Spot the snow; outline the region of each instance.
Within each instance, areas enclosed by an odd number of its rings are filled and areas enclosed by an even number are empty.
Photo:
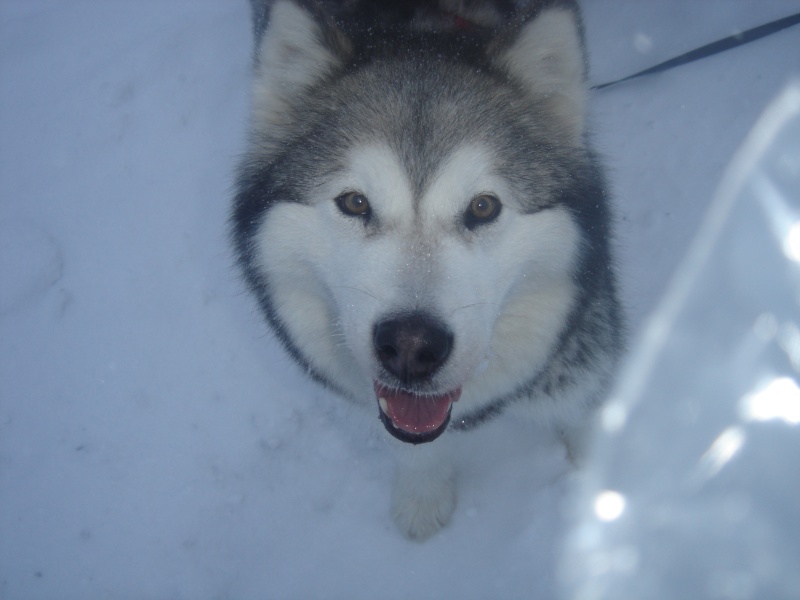
[[[729,166],[700,231],[657,310],[650,317],[613,394],[601,413],[599,433],[575,500],[579,517],[569,536],[562,573],[578,599],[674,598],[795,599],[800,591],[800,575],[796,567],[800,554],[800,518],[796,505],[800,490],[795,468],[800,457],[800,389],[796,381],[800,345],[797,325],[800,271],[791,240],[800,220],[800,80],[794,81],[766,111]]]
[[[557,598],[559,549],[568,524],[567,499],[578,476],[570,471],[557,440],[507,418],[464,438],[459,504],[450,526],[422,545],[398,535],[388,515],[392,463],[380,440],[360,426],[366,418],[303,377],[268,333],[233,269],[225,230],[234,166],[245,140],[251,43],[248,3],[215,1],[119,2],[5,0],[0,6],[0,413],[0,597],[12,599],[87,598]],[[764,108],[800,70],[800,26],[701,62],[594,93],[592,122],[597,144],[607,159],[615,192],[622,280],[634,333],[659,300],[701,221],[726,166]],[[584,5],[594,83],[626,75],[714,39],[800,10],[799,1],[595,0]]]

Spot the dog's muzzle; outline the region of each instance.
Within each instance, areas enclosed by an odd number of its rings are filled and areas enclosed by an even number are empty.
[[[441,394],[432,394],[416,392],[410,390],[423,388],[446,362],[453,347],[454,337],[450,330],[439,320],[429,314],[421,312],[409,312],[376,323],[373,334],[374,351],[387,376],[398,383],[391,385],[376,381],[374,387],[379,406],[382,421],[391,434],[402,441],[415,444],[432,441],[444,432],[449,422],[453,402],[457,401],[462,393],[460,388]]]

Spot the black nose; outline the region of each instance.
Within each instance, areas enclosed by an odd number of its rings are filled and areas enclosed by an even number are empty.
[[[453,334],[438,320],[424,313],[411,313],[379,322],[374,328],[374,345],[377,356],[385,369],[405,384],[417,383],[429,378],[446,362],[453,345]]]

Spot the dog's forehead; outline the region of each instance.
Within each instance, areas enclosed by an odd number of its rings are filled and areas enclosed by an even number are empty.
[[[320,108],[330,110],[329,116],[336,124],[336,130],[345,134],[345,143],[379,143],[388,145],[395,152],[419,193],[440,163],[458,147],[480,138],[502,135],[503,124],[512,120],[505,113],[512,102],[497,101],[506,91],[462,65],[442,63],[425,59],[407,59],[375,64],[337,81],[330,103]]]

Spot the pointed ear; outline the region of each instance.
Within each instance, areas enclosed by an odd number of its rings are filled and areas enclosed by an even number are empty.
[[[542,100],[551,116],[556,119],[576,144],[582,144],[585,123],[586,81],[585,66],[581,32],[577,14],[566,8],[550,8],[542,11],[536,18],[524,25],[514,42],[500,53],[499,63],[523,84],[531,95]]]
[[[270,13],[269,22],[257,54],[253,102],[253,114],[256,126],[261,130],[286,123],[289,109],[311,85],[339,66],[351,47],[344,35],[333,30],[326,30],[305,10],[291,1],[279,0],[273,6]]]

